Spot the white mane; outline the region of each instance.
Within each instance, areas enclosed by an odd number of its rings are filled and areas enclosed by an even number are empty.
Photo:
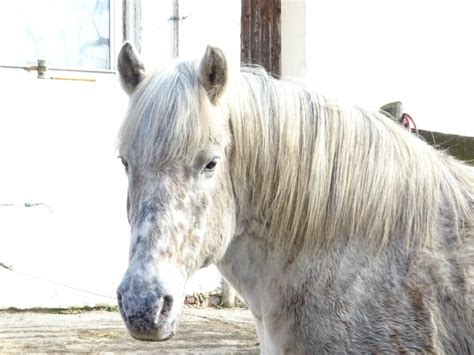
[[[443,220],[449,218],[454,221],[455,234],[465,223],[473,225],[474,175],[472,169],[437,151],[406,131],[382,114],[367,112],[360,108],[348,108],[328,103],[324,98],[293,85],[272,79],[262,70],[243,70],[240,78],[232,83],[227,98],[230,109],[234,149],[233,176],[241,179],[244,186],[251,186],[253,201],[260,209],[262,218],[270,228],[270,234],[285,244],[303,246],[312,241],[320,245],[330,243],[340,236],[361,236],[377,247],[382,247],[394,238],[404,238],[407,243],[425,244],[433,241]]]

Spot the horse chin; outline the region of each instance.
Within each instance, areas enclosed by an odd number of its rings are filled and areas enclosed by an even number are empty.
[[[166,341],[170,339],[175,335],[176,331],[176,322],[174,321],[170,324],[161,324],[160,328],[156,328],[152,330],[143,332],[137,332],[130,329],[129,330],[130,335],[135,339],[142,341],[148,341],[161,342]]]

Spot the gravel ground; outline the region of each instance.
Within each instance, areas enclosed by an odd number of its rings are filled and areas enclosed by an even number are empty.
[[[241,309],[222,309],[185,307],[181,319],[177,334],[167,342],[143,342],[135,340],[129,336],[118,312],[96,311],[74,314],[66,314],[31,312],[0,312],[0,353],[12,352],[33,353],[58,352],[102,353],[106,352],[123,353],[152,353],[164,354],[171,353],[258,354],[259,351],[255,328],[250,311]]]

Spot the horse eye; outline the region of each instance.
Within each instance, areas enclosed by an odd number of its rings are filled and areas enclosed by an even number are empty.
[[[213,172],[217,164],[218,159],[219,159],[218,157],[214,157],[206,164],[203,170],[205,172]]]
[[[212,161],[208,163],[205,168],[207,170],[212,170],[216,167],[217,163],[216,161]]]
[[[121,160],[124,167],[127,172],[128,170],[128,162],[122,157],[120,157]]]

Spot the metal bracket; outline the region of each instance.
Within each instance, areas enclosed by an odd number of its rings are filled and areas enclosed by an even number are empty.
[[[169,21],[182,21],[186,19],[187,18],[189,17],[187,16],[173,16],[169,18]]]

